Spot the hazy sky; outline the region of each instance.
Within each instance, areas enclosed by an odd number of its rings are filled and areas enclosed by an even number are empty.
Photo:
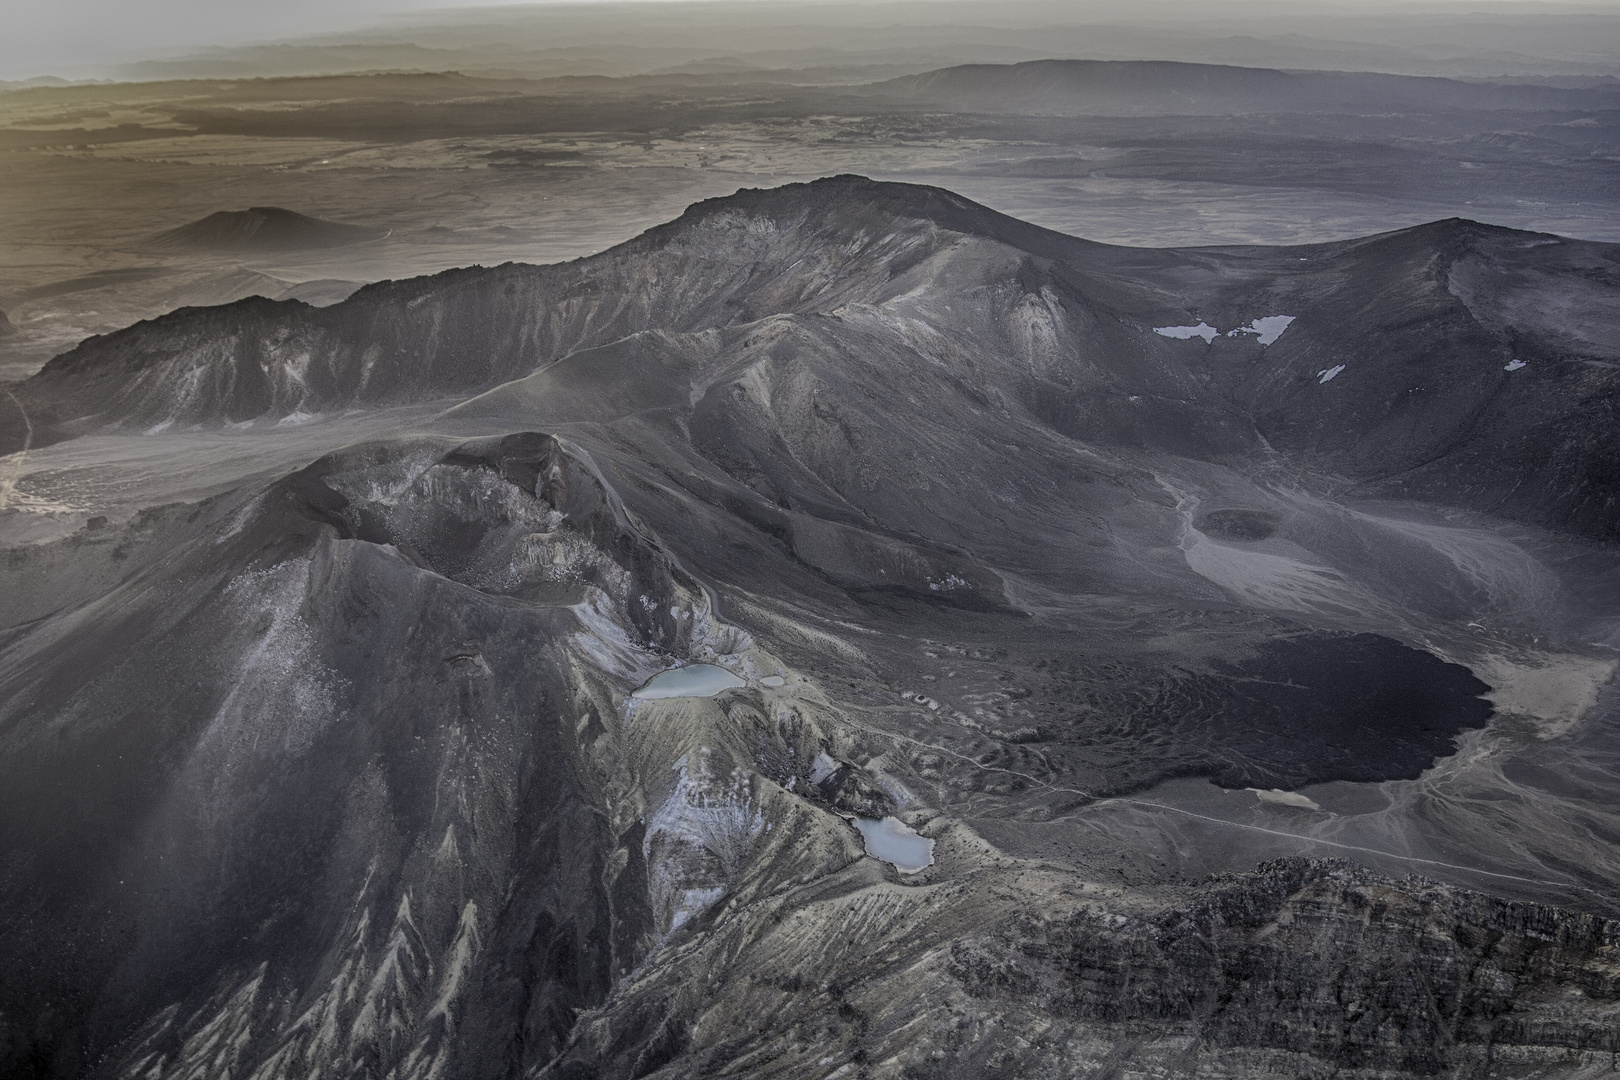
[[[0,73],[15,77],[104,64],[209,45],[229,45],[257,39],[278,39],[364,26],[385,13],[452,6],[443,0],[12,0],[7,5],[6,32],[0,39]]]
[[[170,57],[212,45],[227,46],[304,37],[377,25],[389,17],[435,9],[518,6],[479,0],[227,0],[9,0],[0,42],[0,78],[20,78],[45,74],[85,77],[107,74],[117,63],[156,57]],[[1316,0],[1073,0],[1026,3],[1010,0],[999,6],[1005,13],[1028,7],[1059,13],[1054,22],[1114,22],[1138,25],[1173,24],[1195,12],[1198,17],[1238,14],[1252,21],[1269,9],[1286,16],[1321,13],[1341,19],[1365,13],[1503,10],[1562,12],[1580,10],[1620,11],[1620,0],[1595,0],[1582,4],[1517,2],[1510,0]],[[931,6],[949,22],[950,2],[912,0],[903,22],[911,22]],[[734,0],[742,5],[783,9],[812,6],[787,0]],[[870,10],[900,6],[889,0],[866,8]],[[576,3],[600,5],[613,0],[572,0]]]

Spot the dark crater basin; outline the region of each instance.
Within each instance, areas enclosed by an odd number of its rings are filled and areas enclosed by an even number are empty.
[[[1311,635],[1257,644],[1250,659],[1215,664],[1217,693],[1208,703],[1209,740],[1222,763],[1210,776],[1224,787],[1292,788],[1332,780],[1365,782],[1416,778],[1438,758],[1453,753],[1458,733],[1483,727],[1493,714],[1493,705],[1479,696],[1491,689],[1467,669],[1379,635]]]
[[[1241,541],[1257,541],[1267,539],[1276,533],[1280,523],[1278,515],[1269,511],[1238,508],[1224,508],[1211,511],[1196,519],[1193,526],[1205,534],[1218,539]]]

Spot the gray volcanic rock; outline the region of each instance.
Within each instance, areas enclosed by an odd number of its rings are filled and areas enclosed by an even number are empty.
[[[908,1077],[992,1076],[1009,1067],[1042,1080],[1116,1070],[1119,1075],[1161,1075],[1179,1070],[1219,1077],[1510,1075],[1542,1065],[1569,1077],[1608,1067],[1620,1005],[1616,922],[1530,905],[1504,903],[1414,878],[1398,884],[1338,861],[1288,860],[1208,883],[1171,904],[1124,905],[1104,892],[1056,891],[1038,868],[1007,866],[960,883],[949,900],[892,887],[871,899],[844,874],[797,903],[878,925],[864,932],[885,941],[882,955],[857,957],[833,946],[833,964],[759,915],[749,943],[745,932],[720,933],[701,959],[710,981],[700,1009],[676,990],[688,974],[656,961],[640,971],[633,990],[587,1020],[576,1044],[543,1077],[713,1076],[730,1072],[789,1077],[823,1076],[832,1064]],[[1038,904],[971,929],[966,909],[993,910],[997,875],[1010,892],[1040,897]]]
[[[705,592],[632,522],[591,466],[549,436],[525,434],[459,444],[436,440],[364,445],[324,459],[247,499],[220,505],[168,557],[4,656],[0,812],[8,877],[0,1022],[7,1071],[40,1054],[53,1075],[122,1075],[262,1067],[267,1075],[338,1075],[375,1061],[427,1075],[505,1075],[558,1052],[579,1009],[594,1003],[717,885],[744,896],[771,845],[793,842],[800,866],[817,843],[847,863],[852,841],[769,781],[726,776],[718,743],[703,750],[720,779],[670,769],[691,750],[688,732],[628,729],[613,702],[671,658],[752,652],[746,635],[714,622]],[[811,711],[785,729],[744,698],[726,710],[732,720],[753,714],[744,763],[775,740],[784,783],[822,747]],[[691,838],[720,804],[737,815],[737,853],[725,867]],[[231,1029],[229,1056],[195,1033],[198,1022]],[[691,716],[679,703],[643,712]],[[66,810],[54,793],[78,792]]]
[[[330,308],[258,298],[170,315],[86,342],[9,391],[54,464],[64,515],[178,462],[200,474],[165,505],[87,517],[78,533],[5,550],[0,590],[0,1074],[58,1078],[466,1078],[1198,1075],[1215,1077],[1580,1075],[1611,1064],[1620,996],[1610,861],[1613,746],[1581,719],[1612,669],[1615,508],[1616,249],[1453,221],[1356,241],[1300,248],[1145,251],[1097,245],[1024,225],[943,191],[843,178],[711,201],[615,250],[562,266],[475,268],[368,286]],[[1231,874],[1297,842],[1500,886],[1501,896],[1310,859]],[[911,873],[867,854],[852,817],[894,817],[932,843],[932,863]],[[723,668],[728,690],[659,697],[693,663]],[[101,446],[104,480],[72,452]]]
[[[158,234],[148,245],[160,249],[183,249],[246,252],[275,252],[339,247],[375,240],[389,235],[387,230],[328,221],[281,208],[265,206],[239,211],[219,211],[195,222]]]
[[[1261,867],[1256,875],[1214,882],[1189,904],[1119,924],[1094,910],[1049,917],[1022,915],[950,946],[950,971],[976,1005],[1101,1023],[1121,1033],[1145,1021],[1162,1024],[1138,1062],[1176,1058],[1178,1037],[1203,1039],[1232,1074],[1271,1075],[1304,1062],[1332,1062],[1352,1072],[1475,1075],[1520,1065],[1525,1042],[1564,1048],[1566,1067],[1595,1062],[1614,1050],[1620,924],[1529,905],[1500,903],[1419,880],[1397,885],[1342,862],[1295,860]],[[1059,1038],[1057,1047],[1023,1064],[1027,1075],[1065,1075],[1067,1049]],[[1575,1001],[1527,1009],[1522,1004],[1569,980],[1583,987]],[[985,1059],[1001,1049],[992,1043],[975,1050]]]

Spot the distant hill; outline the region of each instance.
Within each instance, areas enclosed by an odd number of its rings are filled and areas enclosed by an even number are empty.
[[[1302,71],[1154,61],[1043,60],[1004,65],[982,64],[952,67],[875,84],[868,89],[876,95],[958,111],[1036,115],[1209,115],[1310,112],[1356,113],[1370,111],[1489,109],[1512,111],[1610,109],[1620,106],[1620,93],[1611,87],[1575,89],[1533,85],[1465,82],[1451,79],[1354,72]]]
[[[379,239],[389,235],[387,230],[323,220],[278,207],[252,207],[241,211],[220,211],[200,220],[163,233],[153,239],[150,246],[169,249],[240,251],[285,251],[340,247]]]

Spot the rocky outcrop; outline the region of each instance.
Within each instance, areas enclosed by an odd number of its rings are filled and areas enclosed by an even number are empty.
[[[1219,882],[1180,906],[1142,918],[1088,910],[1056,918],[1028,913],[951,946],[951,973],[974,998],[1018,1014],[1056,1017],[1064,1025],[1100,1024],[1122,1033],[1149,1023],[1160,1048],[1185,1038],[1190,1056],[1208,1075],[1402,1075],[1493,1076],[1538,1060],[1575,1068],[1607,1065],[1620,1037],[1620,923],[1535,905],[1508,902],[1416,880],[1394,883],[1343,862],[1294,860],[1264,866],[1254,875]]]
[[[1218,1077],[1489,1077],[1542,1069],[1554,1075],[1587,1075],[1610,1067],[1620,1015],[1620,927],[1610,920],[1496,899],[1414,879],[1396,883],[1341,861],[1285,860],[1151,902],[1007,863],[972,874],[960,863],[949,887],[908,889],[846,874],[757,917],[739,914],[683,962],[717,974],[683,995],[662,957],[654,957],[605,1010],[586,1016],[569,1051],[540,1077],[584,1077],[748,1075],[799,1077],[858,1074],[912,1078],[993,1076],[1006,1069],[1039,1079],[1104,1073],[1126,1077],[1185,1074]]]

